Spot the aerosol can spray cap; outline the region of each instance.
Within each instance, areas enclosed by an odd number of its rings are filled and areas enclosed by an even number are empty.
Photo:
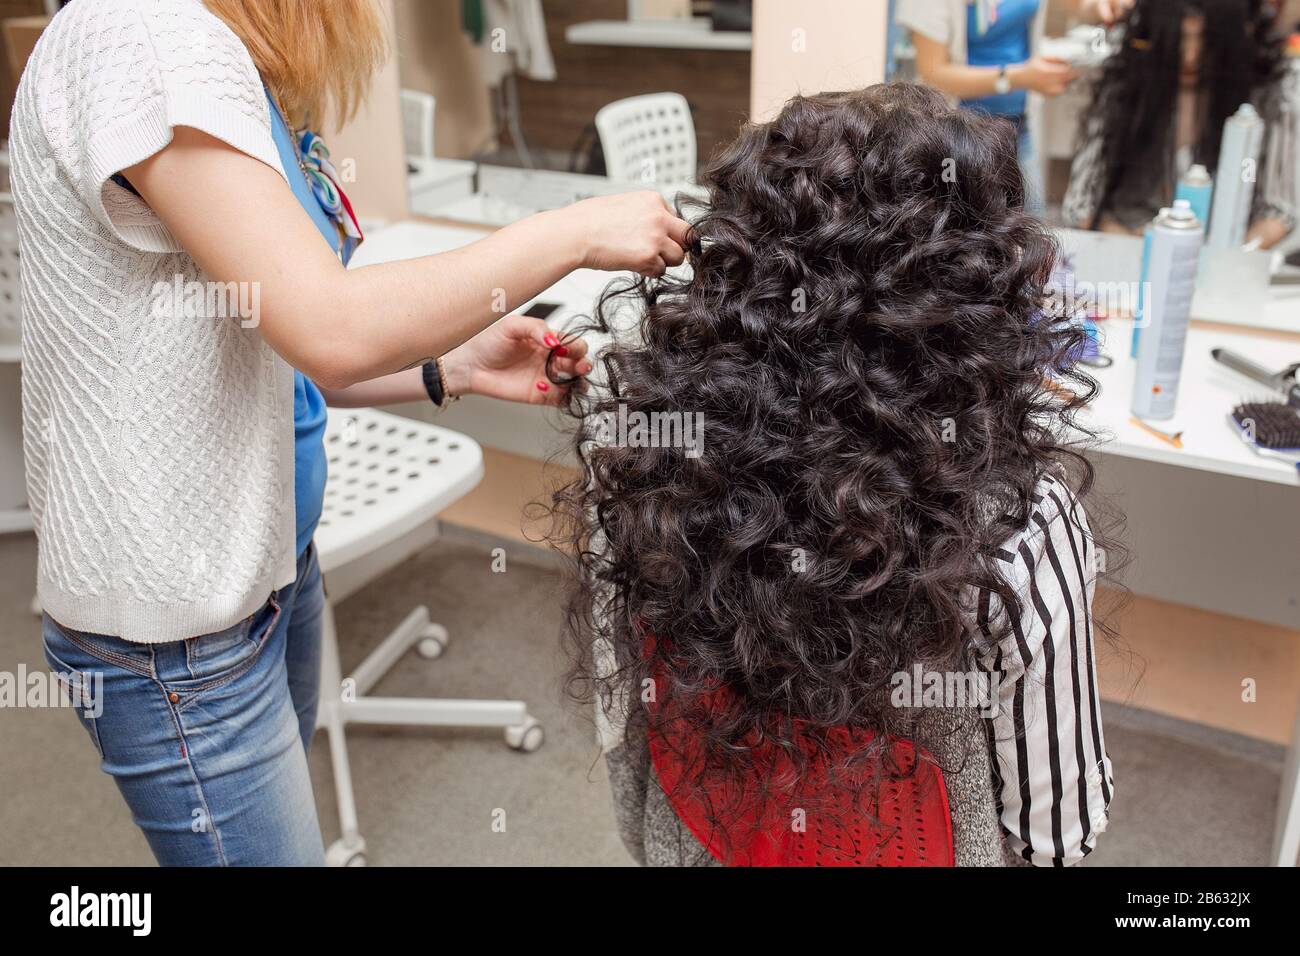
[[[1170,207],[1162,208],[1156,220],[1157,224],[1172,228],[1183,229],[1191,229],[1199,226],[1199,222],[1188,199],[1176,199]]]

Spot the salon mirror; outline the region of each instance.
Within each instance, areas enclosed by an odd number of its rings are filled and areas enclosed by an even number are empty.
[[[464,4],[395,0],[411,214],[481,226],[497,226],[592,195],[646,187],[659,188],[671,202],[680,192],[695,193],[699,166],[746,120],[750,102],[751,0],[529,0],[473,0]]]
[[[1300,18],[1298,0],[979,0],[950,3],[891,0],[890,30],[885,42],[891,78],[922,83],[933,59],[933,36],[948,36],[944,57],[971,67],[1020,62],[1027,55],[1069,65],[1074,77],[1061,89],[962,101],[969,106],[1006,114],[1023,109],[1022,162],[1028,186],[1042,198],[1035,211],[1062,233],[1065,247],[1091,250],[1082,261],[1110,264],[1088,281],[1116,283],[1141,274],[1142,236],[1154,217],[1177,198],[1188,198],[1207,230],[1193,314],[1197,319],[1300,331]],[[1245,103],[1258,119],[1248,130],[1230,120]],[[1120,15],[1110,26],[1097,21],[1106,9]],[[1075,230],[1102,234],[1096,242],[1071,234]],[[954,23],[965,45],[945,31]]]

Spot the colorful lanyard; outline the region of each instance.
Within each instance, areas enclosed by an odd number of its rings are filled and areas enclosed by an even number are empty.
[[[297,132],[288,121],[288,116],[278,98],[271,94],[287,130],[298,165],[319,205],[338,230],[341,244],[340,254],[345,263],[364,238],[348,198],[340,186],[337,169],[331,161],[329,151],[321,137],[308,129]]]
[[[990,27],[997,23],[999,0],[974,0],[977,34],[981,36],[985,35]]]

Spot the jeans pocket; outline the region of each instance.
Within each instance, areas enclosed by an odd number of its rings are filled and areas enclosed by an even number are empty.
[[[184,692],[190,695],[219,686],[237,678],[253,666],[280,619],[283,610],[273,595],[261,609],[230,629],[184,640],[185,661],[183,669],[169,668],[174,673],[160,673],[159,678],[169,691]]]
[[[42,643],[47,664],[58,680],[62,696],[59,705],[70,707],[89,736],[101,759],[105,756],[97,721],[103,709],[104,676],[101,663],[93,658],[87,658],[76,645],[69,642],[57,624],[47,617],[43,625]]]

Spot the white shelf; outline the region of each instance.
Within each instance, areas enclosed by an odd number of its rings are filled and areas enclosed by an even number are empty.
[[[695,18],[690,20],[603,20],[583,22],[571,25],[565,31],[565,39],[571,44],[634,47],[706,49],[728,51],[748,51],[752,49],[752,33],[737,31],[713,31],[709,20]]]
[[[408,173],[408,186],[412,193],[434,190],[447,185],[468,180],[472,191],[473,180],[479,165],[474,161],[442,158],[407,156],[407,161],[416,171]]]
[[[437,209],[473,194],[475,176],[478,168],[476,163],[462,160],[408,156],[407,161],[416,171],[408,174],[408,189],[411,212],[423,215],[433,215]]]

